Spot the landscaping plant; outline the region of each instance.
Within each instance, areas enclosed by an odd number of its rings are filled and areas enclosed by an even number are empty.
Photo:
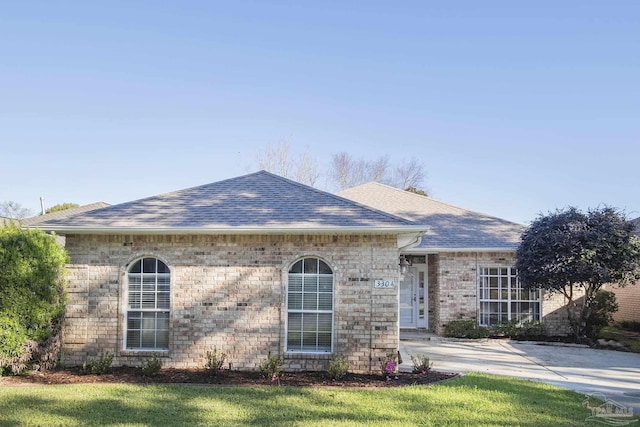
[[[327,370],[327,374],[331,379],[338,380],[342,378],[347,374],[349,366],[346,358],[333,354],[330,359],[328,365]]]

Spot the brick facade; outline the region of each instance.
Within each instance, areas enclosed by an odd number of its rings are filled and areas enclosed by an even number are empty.
[[[287,370],[324,370],[329,358],[328,354],[290,354],[285,352],[286,294],[287,271],[293,263],[304,256],[318,257],[328,263],[334,274],[334,353],[347,358],[352,372],[370,372],[379,370],[379,358],[398,350],[398,308],[397,289],[374,289],[373,279],[393,279],[398,284],[398,252],[396,235],[170,235],[67,235],[66,246],[72,261],[68,267],[70,278],[62,360],[64,366],[78,365],[104,351],[115,354],[114,365],[140,366],[150,353],[124,350],[126,268],[129,264],[143,256],[157,257],[169,266],[171,273],[171,303],[169,351],[161,356],[165,367],[198,367],[204,364],[206,352],[215,348],[227,353],[234,369],[253,370],[271,354],[283,356]]]
[[[479,268],[510,267],[515,264],[514,252],[452,252],[428,255],[429,274],[429,311],[430,315],[429,324],[432,331],[438,334],[442,333],[446,324],[452,320],[463,319],[479,320]],[[566,333],[566,314],[563,308],[565,304],[564,297],[560,294],[544,293],[542,299],[542,314],[543,322],[552,333]]]
[[[606,289],[615,293],[619,309],[613,316],[616,322],[627,321],[640,321],[640,282],[633,285],[622,288],[614,286],[609,287]]]

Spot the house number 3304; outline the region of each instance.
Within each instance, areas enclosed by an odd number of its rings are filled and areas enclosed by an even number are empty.
[[[395,284],[394,280],[375,280],[374,283],[374,288],[395,288]]]

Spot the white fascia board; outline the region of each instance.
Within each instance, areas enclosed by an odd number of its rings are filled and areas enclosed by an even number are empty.
[[[61,235],[86,234],[121,234],[144,235],[175,235],[198,234],[220,235],[239,234],[405,234],[409,233],[422,235],[425,231],[425,226],[383,227],[370,226],[354,227],[271,227],[267,226],[261,227],[215,228],[197,227],[108,227],[48,226],[39,227],[35,226],[30,228],[36,228],[46,231],[54,232]]]
[[[419,248],[407,250],[409,252],[415,254],[424,254],[447,253],[455,253],[453,252],[462,253],[485,252],[515,252],[518,248],[510,247],[484,247],[472,248],[474,247],[466,248],[455,248],[437,247],[432,248]]]

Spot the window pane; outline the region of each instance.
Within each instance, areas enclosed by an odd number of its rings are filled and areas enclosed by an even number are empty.
[[[319,314],[318,317],[318,331],[330,333],[332,330],[332,318],[331,314]]]
[[[142,260],[143,264],[143,273],[153,273],[157,272],[156,267],[156,259],[154,258],[145,258]]]
[[[318,336],[318,346],[317,350],[320,351],[327,351],[327,352],[331,351],[331,334],[329,333],[319,333]]]
[[[317,349],[317,336],[315,332],[308,333],[306,332],[304,333],[303,334],[303,339],[302,348],[303,350],[312,351],[316,351]]]
[[[317,293],[304,293],[303,296],[303,309],[306,310],[312,310],[314,311],[318,309],[318,305],[317,301],[318,295]]]
[[[289,293],[288,296],[288,309],[293,310],[301,310],[302,308],[302,293]]]
[[[294,331],[289,331],[287,339],[287,348],[290,350],[301,350],[302,346],[302,335],[300,332]]]
[[[166,274],[170,273],[168,266],[166,264],[159,260],[157,260],[157,272],[160,273],[166,273]]]
[[[318,290],[321,292],[332,292],[333,290],[333,277],[331,276],[321,276],[319,277]]]
[[[329,293],[321,293],[320,295],[319,293],[318,304],[318,309],[321,310],[332,310],[332,303],[333,295]]]
[[[141,334],[139,330],[131,330],[127,332],[127,338],[126,347],[129,348],[139,348],[141,343]]]
[[[307,274],[317,274],[318,272],[318,260],[316,259],[306,258],[308,259],[304,259],[304,273]]]
[[[325,274],[332,275],[333,273],[330,267],[324,262],[320,260],[319,263],[319,273],[321,274]]]
[[[318,290],[318,276],[315,275],[311,276],[305,275],[304,278],[304,292],[317,292]]]
[[[300,275],[289,275],[288,284],[288,288],[289,292],[302,292],[302,276]]]
[[[308,332],[315,332],[317,329],[317,315],[315,314],[306,314],[303,318],[303,331]]]
[[[302,329],[302,313],[289,313],[288,317],[289,321],[288,325],[289,331],[301,331]]]
[[[302,267],[303,263],[302,259],[293,265],[290,270],[289,273],[302,273],[303,271]]]
[[[129,270],[130,273],[141,273],[141,260],[139,260],[134,263],[134,265],[133,263]]]

